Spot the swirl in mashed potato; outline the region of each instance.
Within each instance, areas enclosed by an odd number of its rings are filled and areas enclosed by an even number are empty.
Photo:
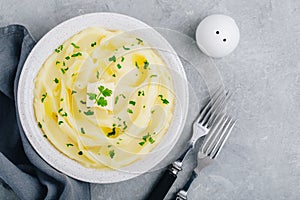
[[[57,48],[44,63],[35,79],[34,102],[34,108],[38,126],[42,130],[44,137],[61,152],[70,158],[79,162],[84,166],[101,169],[108,168],[116,169],[127,165],[139,159],[144,155],[150,152],[160,141],[166,132],[172,120],[175,100],[172,81],[166,65],[160,56],[142,39],[118,30],[107,30],[96,26],[82,31],[70,38]]]

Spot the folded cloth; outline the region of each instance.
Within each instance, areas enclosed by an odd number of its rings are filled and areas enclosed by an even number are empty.
[[[29,53],[34,46],[35,42],[25,27],[18,25],[12,25],[0,28],[0,180],[14,191],[19,198],[28,200],[41,199],[70,199],[74,200],[79,199],[90,199],[90,189],[89,184],[75,180],[56,170],[50,166],[37,154],[28,141],[21,126],[17,110],[17,90],[19,77],[24,63]]]

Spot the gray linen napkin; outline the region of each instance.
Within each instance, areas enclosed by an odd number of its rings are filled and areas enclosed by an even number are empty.
[[[0,182],[8,186],[17,194],[19,198],[27,200],[42,199],[90,199],[90,189],[89,184],[75,180],[57,171],[47,164],[35,151],[30,144],[25,136],[18,117],[16,98],[19,77],[24,63],[29,53],[35,44],[35,42],[25,27],[18,25],[12,25],[0,28]]]

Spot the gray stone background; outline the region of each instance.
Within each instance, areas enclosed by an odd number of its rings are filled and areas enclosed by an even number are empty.
[[[139,0],[116,1],[110,0],[99,1],[67,0],[56,0],[52,1],[40,0],[27,1],[9,0],[0,0],[0,26],[16,23],[21,23],[29,29],[36,40],[40,38],[52,28],[58,24],[72,17],[91,12],[116,12],[126,14],[137,18],[152,26],[174,29],[193,38],[198,24],[205,16],[218,13],[227,14],[235,19],[240,28],[241,38],[238,48],[230,55],[221,59],[214,59],[215,64],[219,70],[225,85],[233,94],[228,107],[230,113],[238,119],[238,123],[217,161],[212,165],[203,170],[199,178],[195,181],[189,194],[189,199],[224,199],[245,200],[288,199],[293,200],[300,199],[300,61],[300,1],[296,0],[250,0],[185,0],[180,1],[154,0],[145,1]],[[162,171],[154,171],[131,180],[119,183],[106,185],[91,185],[92,199],[141,199],[145,197]],[[190,172],[194,164],[193,155],[190,155],[185,169],[179,177],[167,198],[171,198],[173,192],[180,188]],[[169,162],[175,158],[188,138],[188,136],[181,138],[176,148],[165,162]],[[0,199],[17,199],[14,193],[0,186]],[[188,77],[192,71],[187,71]]]

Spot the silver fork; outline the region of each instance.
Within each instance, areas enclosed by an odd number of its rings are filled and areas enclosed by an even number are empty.
[[[237,122],[227,115],[223,114],[222,114],[217,117],[217,118],[216,122],[211,129],[205,138],[202,145],[201,146],[198,155],[198,163],[192,174],[190,178],[182,189],[177,193],[176,200],[186,200],[187,198],[187,192],[189,188],[192,183],[196,178],[202,169],[211,163],[219,154],[224,145],[228,138],[232,130],[236,123]]]
[[[226,100],[226,96],[229,95],[224,94],[221,88],[218,88],[213,94],[209,101],[201,111],[198,117],[193,124],[193,134],[188,144],[188,148],[176,161],[172,163],[171,167],[165,172],[156,185],[153,190],[150,194],[147,199],[150,200],[163,200],[170,188],[173,184],[177,177],[178,172],[182,170],[183,162],[186,156],[191,150],[195,148],[195,144],[197,143],[198,139],[207,134],[211,128],[215,121],[218,115],[224,111]]]

